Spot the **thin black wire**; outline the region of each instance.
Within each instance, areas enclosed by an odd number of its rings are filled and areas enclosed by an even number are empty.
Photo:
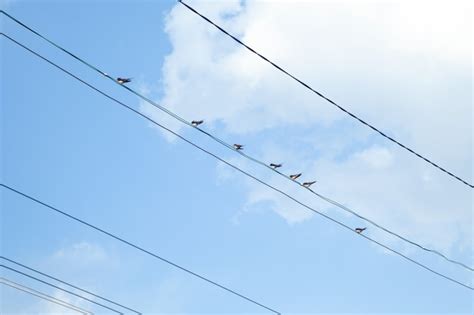
[[[241,173],[249,177],[271,189],[283,195],[311,211],[322,216],[327,219],[353,232],[355,231],[349,226],[336,220],[329,216],[305,204],[283,191],[271,185],[249,173],[209,151],[203,148],[175,132],[135,109],[100,90],[94,86],[81,79],[67,70],[63,68],[13,39],[7,35],[0,33],[11,41],[65,73],[92,89],[100,94],[149,121],[153,124],[169,132],[199,150],[211,156]],[[454,279],[440,273],[420,263],[397,251],[363,234],[359,234],[364,238],[406,259],[431,272],[439,276],[472,290],[474,290],[473,288]],[[51,207],[10,187],[0,183],[0,185],[42,204],[56,211],[60,212],[59,210]],[[62,213],[83,223],[93,227],[85,222],[64,213]],[[223,288],[238,295],[238,293],[234,292],[229,289],[222,287]],[[104,233],[108,233],[108,232],[98,229]],[[115,238],[117,238],[111,234],[108,235]],[[259,305],[268,309],[270,309],[260,304]],[[163,258],[156,256],[156,258],[163,259]],[[128,244],[135,247],[137,245]],[[259,303],[257,302],[251,300],[253,303]],[[196,274],[195,274],[197,277],[202,277]],[[127,241],[119,239],[124,242]]]
[[[268,63],[278,70],[294,80],[309,90],[336,107],[343,112],[379,134],[385,138],[418,157],[445,173],[471,188],[474,188],[474,185],[470,183],[449,171],[405,145],[385,133],[371,124],[365,121],[359,117],[316,90],[309,85],[287,71],[243,42],[207,17],[202,14],[186,3],[180,0],[177,1],[203,19],[214,26],[220,31]]]
[[[84,310],[69,303],[60,299],[54,297],[38,291],[29,287],[22,285],[10,280],[4,278],[0,278],[0,283],[15,289],[34,296],[39,298],[61,306],[77,312],[84,314],[84,315],[93,314],[92,312]]]
[[[267,164],[234,148],[232,144],[227,143],[223,140],[204,130],[193,125],[188,121],[138,92],[129,87],[119,83],[112,77],[105,72],[92,65],[39,33],[7,13],[2,10],[2,13],[18,24],[46,41],[90,68],[95,71],[111,80],[115,83],[124,88],[155,107],[188,126],[193,128],[204,134],[220,144],[257,164],[261,165],[285,178],[286,179],[306,189],[311,193],[325,201],[343,210],[348,212],[369,223],[398,238],[411,244],[425,251],[435,254],[449,262],[456,264],[472,272],[474,268],[471,267],[461,262],[449,258],[435,249],[431,249],[423,246],[382,226],[350,209],[349,208],[330,198],[318,193],[307,187],[303,187],[299,182],[291,180],[288,176],[271,167]]]
[[[89,227],[116,240],[136,249],[144,253],[162,261],[196,277],[231,293],[254,304],[266,309],[276,314],[281,314],[281,313],[250,298],[214,281],[209,279],[182,266],[152,252],[130,242],[114,234],[76,217],[66,212],[54,207],[31,196],[25,193],[19,191],[5,184],[0,183],[0,187],[1,186],[24,197],[37,203],[45,207],[69,218],[73,220]]]
[[[2,267],[9,270],[19,274],[42,283],[59,290],[75,296],[94,304],[95,304],[102,307],[114,312],[118,314],[122,314],[123,315],[124,313],[118,311],[112,308],[100,303],[83,296],[75,293],[66,289],[60,287],[46,281],[33,276],[16,269],[2,264],[0,264],[0,267]],[[2,183],[0,185],[5,187]]]
[[[51,279],[68,286],[88,294],[97,298],[101,299],[110,303],[138,314],[141,315],[142,313],[138,311],[128,307],[104,297],[81,288],[77,286],[62,280],[33,268],[25,265],[12,259],[8,258],[4,256],[0,256],[0,259],[2,259],[31,271],[32,271],[43,276]]]

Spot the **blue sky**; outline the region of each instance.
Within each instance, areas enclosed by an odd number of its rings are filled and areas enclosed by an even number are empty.
[[[188,145],[169,136],[4,39],[1,43],[2,75],[1,149],[3,182],[117,234],[207,277],[287,314],[334,313],[470,314],[473,310],[472,292],[443,280],[375,246],[245,178]],[[302,171],[305,179],[318,179],[318,191],[423,244],[472,265],[472,191],[381,139],[289,80],[210,27],[174,1],[4,1],[6,11],[112,75],[134,77],[133,86],[185,118],[206,120],[204,127],[231,143],[244,143],[246,152],[267,161],[284,162],[286,173]],[[207,2],[195,1],[191,3],[266,54],[363,117],[472,182],[472,71],[471,56],[472,12],[464,1],[448,7],[438,3],[425,13],[422,1],[408,7],[398,2],[298,2],[293,4],[246,1]],[[1,191],[2,254],[147,313],[256,314],[264,310],[8,192]],[[223,157],[353,227],[363,224],[279,179],[269,171],[250,164],[197,133],[183,127],[3,17],[3,31],[99,87]],[[472,275],[370,228],[366,233],[427,264],[468,284]],[[8,314],[51,313],[65,311],[2,286],[2,311]],[[3,276],[47,292],[99,313],[105,311],[4,270]]]

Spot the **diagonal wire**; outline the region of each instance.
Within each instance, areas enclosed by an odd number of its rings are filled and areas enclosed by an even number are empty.
[[[0,282],[2,284],[23,292],[34,296],[39,298],[50,302],[64,307],[77,312],[81,313],[85,315],[92,315],[93,313],[80,308],[69,303],[38,291],[29,287],[22,285],[13,281],[0,277]]]
[[[126,309],[139,315],[143,313],[128,307],[104,297],[81,288],[77,286],[50,275],[40,271],[39,270],[25,265],[19,262],[1,255],[0,258],[21,267],[34,272],[48,278],[83,292],[87,294],[103,300],[120,307]]]
[[[124,313],[118,311],[112,308],[100,303],[88,298],[81,295],[55,285],[46,281],[33,276],[14,268],[1,264],[0,263],[0,267],[1,267],[34,280],[59,290],[75,296],[89,302],[97,305],[114,312],[118,314],[122,314],[123,315]],[[1,186],[5,186],[2,184],[0,184]]]
[[[435,249],[428,248],[413,241],[376,223],[376,222],[359,214],[355,211],[330,198],[318,193],[307,187],[303,187],[296,181],[291,180],[288,176],[271,167],[267,164],[241,151],[237,150],[230,144],[208,132],[191,124],[190,122],[164,107],[131,88],[122,84],[120,84],[112,77],[105,72],[101,70],[64,48],[49,39],[4,11],[0,12],[21,26],[77,60],[122,87],[155,107],[188,126],[193,128],[204,134],[220,144],[248,159],[253,162],[265,167],[297,185],[307,189],[311,193],[325,201],[345,211],[350,213],[367,222],[398,238],[411,244],[425,251],[435,254],[449,262],[460,266],[472,272],[474,269],[462,262],[451,259]]]
[[[87,226],[121,242],[138,250],[149,255],[176,267],[199,278],[218,286],[247,300],[277,314],[282,314],[264,305],[245,297],[210,280],[172,262],[152,252],[130,242],[105,230],[72,215],[49,204],[5,184],[0,184],[3,187],[23,197],[41,205],[66,217]],[[362,237],[382,247],[387,250],[400,256],[426,270],[447,280],[474,291],[474,288],[450,277],[438,272],[391,248],[363,234],[358,234]],[[322,213],[317,212],[323,217],[351,231],[352,231],[352,228],[339,221],[336,220]],[[295,200],[294,201],[304,206],[309,207]],[[273,189],[278,191],[277,187]],[[4,265],[0,265],[0,267],[5,267]]]
[[[373,125],[364,120],[327,97],[309,85],[269,59],[258,52],[230,33],[213,21],[186,3],[180,0],[177,1],[197,15],[215,27],[220,31],[251,52],[256,55],[269,64],[307,89],[314,93],[351,117],[377,133],[388,140],[402,148],[448,175],[469,187],[474,189],[474,185],[456,175],[424,156],[385,133]]]
[[[131,247],[177,268],[183,271],[209,283],[233,294],[252,303],[268,310],[276,314],[281,314],[281,313],[250,298],[214,281],[206,277],[192,271],[167,259],[126,240],[114,234],[94,225],[76,217],[68,213],[50,205],[22,192],[4,184],[0,184],[3,187],[30,200],[71,219],[89,227],[118,241]]]
[[[199,150],[209,155],[245,175],[288,198],[309,210],[339,225],[352,232],[354,232],[351,227],[307,205],[281,190],[247,172],[209,151],[203,148],[182,136],[128,105],[116,99],[92,85],[81,79],[67,70],[63,68],[13,39],[7,35],[0,33],[11,41],[43,60],[87,86],[100,94],[149,121],[153,124],[169,132]],[[214,282],[195,273],[141,248],[112,234],[83,221],[44,203],[15,189],[4,184],[0,185],[25,197],[30,199],[66,216],[91,227],[146,253],[175,266],[206,281],[214,284],[224,289],[276,313],[279,313],[263,305],[240,294]],[[443,274],[405,255],[400,252],[365,235],[360,234],[363,238],[384,248],[398,255],[422,268],[447,280],[458,284],[470,290],[474,290],[474,288],[459,281]]]

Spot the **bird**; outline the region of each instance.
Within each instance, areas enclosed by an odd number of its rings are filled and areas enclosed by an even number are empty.
[[[295,174],[288,176],[291,178],[289,179],[295,180],[301,176],[303,174],[301,173],[297,173],[299,174]]]
[[[242,150],[244,146],[240,144],[234,144],[233,147],[237,150]]]
[[[308,188],[315,183],[316,183],[316,181],[312,181],[310,182],[305,182],[301,185],[303,186],[307,188]]]
[[[281,167],[282,167],[282,166],[281,162],[280,164],[270,163],[270,167],[272,167],[274,169]]]
[[[115,80],[120,84],[123,84],[131,82],[133,80],[130,78],[123,78],[119,77]]]
[[[359,234],[361,234],[365,229],[366,231],[366,227],[362,228],[355,228],[355,232]]]
[[[197,126],[203,123],[205,121],[201,120],[194,120],[190,123],[194,126]]]

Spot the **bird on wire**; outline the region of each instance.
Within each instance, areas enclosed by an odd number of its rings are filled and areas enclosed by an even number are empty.
[[[367,229],[366,228],[366,227],[362,228],[355,228],[355,232],[359,234],[360,234]]]
[[[123,78],[119,77],[115,80],[120,84],[130,83],[132,80],[132,78]]]
[[[205,121],[202,120],[193,120],[191,123],[192,125],[196,127],[200,125]]]
[[[297,173],[299,174],[294,174],[289,176],[290,179],[295,180],[301,176],[303,174],[301,173]]]
[[[301,185],[303,186],[307,188],[308,188],[315,183],[316,183],[316,181],[312,181],[310,182],[305,182]]]
[[[242,150],[244,146],[240,144],[234,144],[233,146],[235,150]]]

